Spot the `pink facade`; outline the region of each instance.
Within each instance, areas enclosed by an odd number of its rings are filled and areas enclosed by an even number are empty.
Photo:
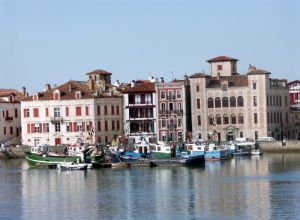
[[[294,81],[289,83],[289,89],[290,101],[291,105],[300,104],[300,81],[298,80]]]

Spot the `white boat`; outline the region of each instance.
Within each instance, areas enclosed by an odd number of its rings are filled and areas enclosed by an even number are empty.
[[[251,151],[252,149],[255,145],[255,141],[251,139],[245,138],[237,138],[235,144],[236,148],[234,153],[233,154],[233,155],[238,156],[249,156],[251,155]]]
[[[90,164],[82,163],[74,163],[68,162],[65,162],[57,164],[57,169],[62,171],[73,170],[87,170],[89,165]]]
[[[187,150],[191,152],[189,153],[194,156],[199,155],[204,155],[205,153],[206,148],[205,150],[206,146],[207,148],[207,143],[204,141],[198,140],[200,141],[194,141],[190,144],[186,144]]]
[[[158,144],[149,144],[151,151],[152,158],[170,158],[171,156],[171,146],[167,145],[167,144],[162,142],[158,142]]]

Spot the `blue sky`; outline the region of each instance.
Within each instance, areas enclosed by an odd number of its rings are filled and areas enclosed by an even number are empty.
[[[56,84],[63,83],[71,79],[80,80],[86,80],[85,74],[95,69],[102,69],[112,72],[112,82],[118,79],[123,82],[133,79],[147,78],[151,75],[158,77],[164,76],[165,79],[182,78],[184,74],[190,75],[196,72],[208,71],[206,60],[221,55],[226,55],[239,59],[238,70],[241,74],[246,73],[249,64],[270,71],[272,78],[286,78],[290,81],[300,78],[299,66],[300,62],[300,1],[296,0],[283,1],[279,0],[254,0],[250,1],[234,0],[205,1],[195,0],[126,0],[85,1],[63,0],[0,0],[0,88],[20,88],[25,85],[30,92],[42,91],[45,83]]]

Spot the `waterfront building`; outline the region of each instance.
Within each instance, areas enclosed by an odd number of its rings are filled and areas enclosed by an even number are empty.
[[[129,85],[122,88],[122,90],[124,101],[123,109],[124,113],[124,131],[130,143],[134,143],[139,142],[143,137],[146,141],[151,143],[156,142],[157,138],[156,125],[156,105],[155,84],[154,86],[155,80],[152,76],[149,80],[133,80]]]
[[[21,120],[20,111],[21,107],[20,100],[24,96],[23,93],[13,89],[0,89],[0,144],[12,141],[13,139],[17,140],[12,142],[15,143],[19,143],[21,138]],[[25,94],[26,92],[25,88],[24,87],[23,90]]]
[[[191,108],[186,104],[190,104],[190,99],[188,79],[187,76],[185,80],[174,80],[170,82],[164,82],[163,77],[161,82],[155,83],[156,98],[157,114],[156,118],[157,120],[157,139],[162,142],[185,141],[186,139],[186,133],[191,130],[190,127],[190,115],[187,110]]]
[[[233,140],[238,137],[244,137],[256,139],[266,136],[271,136],[277,139],[281,139],[285,136],[289,137],[291,135],[290,110],[290,103],[287,80],[272,79],[269,72],[249,65],[248,74],[239,74],[237,71],[237,65],[238,59],[226,56],[219,56],[212,59],[208,60],[210,74],[200,73],[196,73],[190,76],[191,100],[192,122],[192,131],[193,139],[213,139],[219,141],[226,141]]]
[[[299,79],[288,83],[289,89],[290,100],[291,106],[291,114],[293,125],[292,138],[300,140],[300,83]]]
[[[23,144],[30,146],[48,144],[49,145],[76,145],[84,143],[92,144],[99,143],[108,143],[118,136],[122,135],[122,113],[119,111],[122,106],[122,95],[114,86],[110,85],[111,79],[111,73],[103,70],[96,70],[87,74],[88,78],[87,82],[71,80],[61,85],[52,88],[48,83],[43,92],[39,92],[25,98],[21,101],[22,121],[22,126]]]

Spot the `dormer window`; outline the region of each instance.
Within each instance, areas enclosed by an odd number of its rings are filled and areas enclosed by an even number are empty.
[[[55,100],[59,100],[60,98],[60,91],[59,90],[55,90],[53,94],[53,99]]]
[[[81,92],[79,91],[78,90],[75,94],[75,98],[77,99],[81,99]]]
[[[15,100],[14,101],[14,97],[15,96],[11,95],[9,97],[9,102],[14,102]]]
[[[33,100],[38,100],[38,94],[34,94],[33,96]]]

